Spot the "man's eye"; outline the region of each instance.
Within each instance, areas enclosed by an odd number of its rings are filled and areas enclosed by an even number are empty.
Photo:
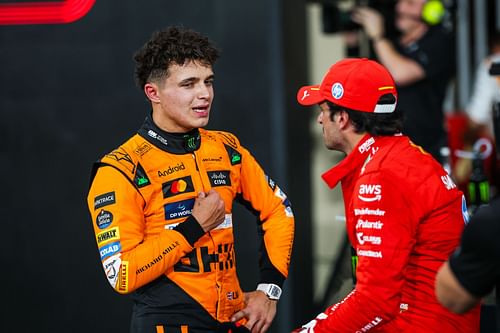
[[[206,85],[211,86],[213,85],[214,81],[213,79],[209,79],[211,80],[206,80],[205,83]]]

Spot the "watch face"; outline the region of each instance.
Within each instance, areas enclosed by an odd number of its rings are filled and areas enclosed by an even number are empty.
[[[278,288],[274,286],[271,286],[270,291],[270,296],[274,297],[279,298],[280,294],[281,294],[281,290]]]

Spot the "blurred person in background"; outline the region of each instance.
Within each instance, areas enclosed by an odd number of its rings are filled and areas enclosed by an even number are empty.
[[[395,8],[395,28],[400,33],[396,36],[386,35],[384,17],[377,9],[369,7],[356,7],[352,14],[352,20],[360,25],[371,41],[375,59],[385,66],[394,78],[399,93],[398,108],[403,112],[404,128],[404,134],[409,136],[415,143],[421,146],[436,158],[440,158],[440,148],[447,145],[447,135],[445,131],[443,105],[448,84],[454,73],[455,65],[455,54],[454,39],[452,31],[442,23],[446,12],[443,4],[437,0],[397,0]]]
[[[479,304],[482,298],[488,294],[496,287],[497,301],[499,300],[500,284],[500,225],[499,221],[500,213],[500,198],[496,198],[488,205],[482,207],[472,217],[470,223],[465,227],[460,245],[439,270],[436,279],[436,295],[441,304],[456,313],[466,313]],[[500,319],[500,311],[497,303],[497,317]]]
[[[487,130],[489,135],[493,136],[492,117],[492,111],[494,103],[500,102],[500,76],[490,74],[490,69],[493,63],[500,63],[500,32],[494,32],[490,38],[490,53],[480,64],[476,70],[473,88],[470,100],[465,111],[469,117],[471,128],[475,129],[479,128]]]
[[[357,281],[354,290],[341,301],[327,308],[314,319],[294,331],[303,333],[394,332],[474,333],[479,331],[479,306],[464,316],[452,313],[439,304],[434,293],[434,284],[436,272],[458,245],[462,231],[468,218],[465,199],[445,170],[432,156],[401,133],[403,128],[400,113],[397,109],[398,93],[393,79],[387,69],[373,60],[354,58],[348,58],[335,63],[325,75],[321,85],[301,87],[297,95],[298,102],[304,106],[319,105],[318,125],[322,126],[324,143],[327,148],[345,153],[347,157],[321,176],[331,189],[341,182],[346,218],[346,231],[358,258],[355,274]]]
[[[208,124],[214,93],[214,77],[213,66],[220,53],[208,38],[193,30],[171,27],[154,34],[135,54],[137,84],[148,100],[152,109],[139,129],[126,142],[100,159],[94,166],[88,198],[88,204],[102,264],[111,287],[121,294],[132,293],[133,305],[131,332],[190,332],[194,333],[250,331],[254,333],[264,333],[271,325],[288,271],[294,233],[294,218],[287,196],[263,170],[253,156],[232,133],[203,129]],[[234,201],[242,203],[258,217],[258,225],[262,239],[260,261],[260,280],[256,291],[245,293],[241,290],[236,269],[232,211]]]

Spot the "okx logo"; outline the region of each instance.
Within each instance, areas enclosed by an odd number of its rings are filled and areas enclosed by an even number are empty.
[[[58,1],[13,1],[0,4],[0,25],[42,24],[61,24],[74,22],[87,14],[94,5],[95,0],[62,0]]]

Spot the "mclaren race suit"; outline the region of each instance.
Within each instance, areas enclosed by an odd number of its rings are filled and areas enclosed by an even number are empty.
[[[350,242],[357,254],[356,283],[354,290],[342,301],[328,308],[315,319],[298,330],[302,332],[407,332],[466,333],[479,332],[479,308],[465,315],[453,314],[439,304],[434,294],[435,276],[438,269],[459,244],[461,233],[468,218],[464,197],[442,167],[431,156],[402,135],[373,137],[367,134],[346,158],[322,176],[331,189],[340,181],[344,198],[346,217],[346,228]]]
[[[198,329],[212,331],[217,323],[229,321],[233,314],[244,307],[244,297],[238,281],[235,263],[232,211],[233,200],[239,200],[256,213],[263,241],[260,260],[261,282],[282,285],[288,273],[294,230],[294,218],[288,199],[279,187],[266,175],[253,157],[232,134],[198,129],[184,135],[167,133],[158,128],[149,115],[136,135],[95,164],[88,199],[96,239],[105,273],[110,284],[119,293],[133,293],[134,305],[132,320],[132,332],[148,332],[147,327],[161,327],[161,331],[181,326],[193,333]],[[200,191],[206,192],[214,188],[225,202],[226,220],[212,231],[205,233],[191,213],[195,199]]]

